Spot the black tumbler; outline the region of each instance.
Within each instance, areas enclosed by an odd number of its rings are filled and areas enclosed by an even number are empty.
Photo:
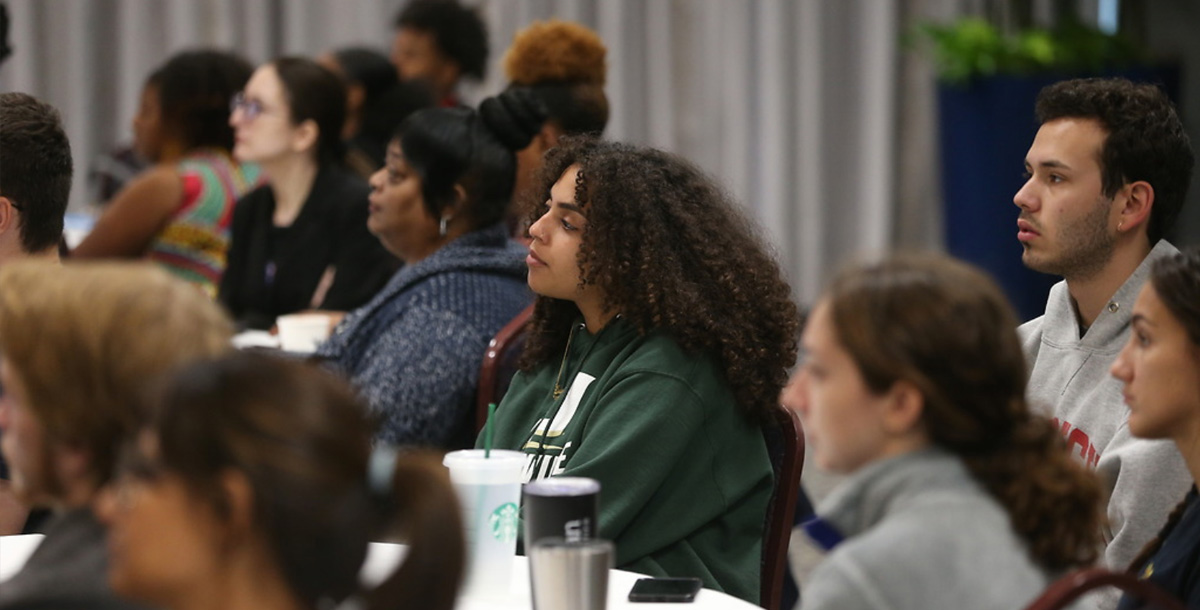
[[[523,512],[525,528],[524,548],[528,551],[537,540],[549,537],[562,538],[569,542],[593,539],[597,536],[597,519],[600,485],[595,479],[577,477],[554,477],[527,483],[523,489]]]

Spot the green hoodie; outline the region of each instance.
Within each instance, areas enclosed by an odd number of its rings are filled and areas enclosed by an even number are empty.
[[[616,567],[655,576],[696,576],[707,586],[758,604],[761,548],[766,510],[773,483],[771,466],[760,428],[748,422],[738,408],[723,371],[710,356],[685,354],[676,342],[660,331],[641,336],[630,324],[617,317],[595,336],[577,324],[564,359],[517,375],[496,413],[494,446],[526,452],[526,481],[559,475],[590,477],[602,482],[599,519],[600,536],[616,543]],[[555,384],[567,390],[554,400]]]

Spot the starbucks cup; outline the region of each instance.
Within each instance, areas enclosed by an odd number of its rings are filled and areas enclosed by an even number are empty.
[[[474,449],[450,452],[443,458],[462,506],[468,556],[464,594],[469,597],[503,597],[509,594],[512,584],[512,572],[519,529],[519,505],[525,456],[522,452],[503,450],[492,450],[487,458],[483,450]]]

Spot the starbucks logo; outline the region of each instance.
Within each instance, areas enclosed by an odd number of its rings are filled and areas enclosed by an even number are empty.
[[[516,540],[519,520],[519,510],[517,504],[510,502],[499,506],[489,515],[489,524],[492,536],[502,542],[512,542]]]

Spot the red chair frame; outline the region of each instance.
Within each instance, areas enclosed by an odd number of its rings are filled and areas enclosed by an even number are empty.
[[[1156,610],[1186,610],[1181,602],[1151,583],[1124,572],[1116,572],[1101,568],[1087,568],[1068,573],[1050,585],[1042,594],[1026,607],[1026,610],[1058,610],[1066,607],[1088,592],[1106,586],[1113,586],[1125,592],[1135,595]]]
[[[780,610],[783,581],[788,564],[788,553],[803,466],[805,443],[801,422],[795,413],[779,405],[772,412],[772,419],[764,430],[775,475],[775,484],[766,519],[761,565],[760,605],[767,610]]]

